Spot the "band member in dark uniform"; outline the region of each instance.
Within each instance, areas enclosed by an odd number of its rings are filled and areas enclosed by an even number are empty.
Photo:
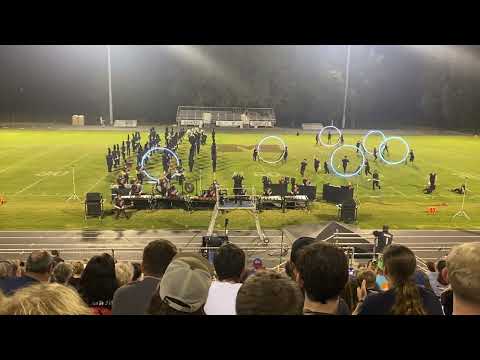
[[[141,184],[139,184],[138,180],[134,180],[133,184],[131,185],[130,194],[132,196],[140,196],[141,194],[142,189]]]
[[[253,161],[257,161],[258,154],[258,150],[257,146],[255,146],[253,152]]]
[[[377,150],[375,146],[373,150],[374,161],[376,161],[378,157],[377,156]]]
[[[413,162],[415,157],[414,154],[413,149],[411,149],[409,153],[409,160],[411,164]]]
[[[462,184],[461,187],[453,189],[451,191],[456,193],[459,194],[463,195],[466,191],[466,187],[465,184]]]
[[[111,152],[110,154],[109,152],[106,156],[106,160],[107,164],[108,172],[112,172],[113,160]]]
[[[126,149],[125,144],[126,143],[122,142],[121,152],[123,161],[125,164],[126,160]]]
[[[378,189],[382,189],[381,188],[379,184],[379,175],[377,171],[378,170],[374,170],[373,174],[372,175],[373,180],[372,183],[373,190],[375,190],[375,187],[378,187]]]
[[[314,161],[314,167],[315,173],[318,173],[318,170],[320,165],[320,161],[317,156],[315,156]]]
[[[171,198],[176,198],[178,193],[177,188],[176,190],[175,185],[172,184],[168,190],[167,195],[168,198],[173,199]]]
[[[285,146],[285,150],[283,156],[283,162],[285,163],[287,162],[288,154],[288,146]]]
[[[211,152],[212,168],[214,173],[216,172],[217,156],[216,144],[214,141],[211,146]]]
[[[324,169],[324,173],[326,174],[330,174],[330,173],[327,161],[325,160],[323,165]]]
[[[389,232],[389,228],[388,225],[384,225],[382,231],[374,231],[373,234],[375,237],[375,252],[378,253],[383,253],[384,249],[388,246],[392,244],[393,240],[393,235]]]
[[[351,161],[349,161],[347,156],[344,156],[344,159],[342,159],[342,165],[344,173],[346,173],[346,171],[348,164]]]
[[[300,191],[299,187],[296,183],[292,188],[292,190],[291,194],[294,196],[299,195]]]
[[[344,143],[344,138],[342,133],[340,136],[340,144],[343,145]]]
[[[320,144],[319,143],[319,133],[317,133],[316,136],[316,145]]]
[[[141,170],[140,166],[137,166],[136,171],[137,169],[137,173],[136,175],[137,179],[140,184],[143,184],[144,175],[142,170]]]
[[[360,147],[361,143],[360,140],[357,140],[356,145],[356,151],[358,154]]]
[[[307,159],[304,159],[301,163],[300,169],[300,173],[303,178],[304,176],[307,164]]]
[[[212,131],[211,135],[212,137],[212,142],[216,143],[215,142],[215,137],[216,133],[215,132],[215,128],[213,128]]]
[[[126,148],[127,156],[130,156],[131,154],[131,143],[129,137],[129,135],[127,135]]]
[[[436,180],[437,176],[436,173],[430,173],[429,178],[429,182],[428,187],[424,189],[424,193],[427,194],[431,194],[436,188]]]
[[[369,175],[370,174],[371,176],[370,166],[368,160],[369,159],[365,159],[365,176]]]
[[[331,144],[331,138],[332,136],[330,131],[329,131],[327,136],[328,142],[328,144]]]
[[[264,192],[264,196],[272,196],[273,192],[272,194],[272,191],[270,187],[267,187]]]
[[[118,219],[122,213],[124,215],[127,220],[128,218],[128,216],[126,212],[126,206],[124,201],[119,194],[118,194],[114,202],[114,210],[116,213],[116,217],[114,218]]]
[[[385,151],[388,155],[389,154],[388,145],[386,142],[385,143],[382,149],[382,157],[385,153]]]
[[[239,173],[235,173],[232,178],[234,182],[233,188],[234,187],[233,191],[235,196],[235,203],[237,203],[238,197],[240,197],[243,193],[243,183],[244,177]],[[240,204],[242,204],[241,197],[240,199]]]

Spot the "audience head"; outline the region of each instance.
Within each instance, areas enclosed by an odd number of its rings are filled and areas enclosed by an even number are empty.
[[[91,315],[90,310],[75,290],[63,285],[54,283],[40,283],[17,290],[12,297],[6,299],[0,308],[0,314],[7,315]]]
[[[64,284],[62,285],[67,284],[71,276],[72,276],[73,270],[71,265],[64,262],[59,262],[54,268],[51,277],[51,282],[55,283]]]
[[[454,300],[453,304],[454,308],[453,315],[480,315],[480,243],[466,243],[452,249],[447,258],[447,268],[448,278],[453,292]]]
[[[133,268],[133,276],[132,281],[137,281],[141,276],[142,275],[141,264],[137,262],[133,262],[132,264]]]
[[[230,243],[226,243],[219,247],[216,255],[214,259],[214,265],[215,271],[217,275],[218,280],[223,281],[230,281],[239,282],[245,269],[245,254],[243,250],[236,245]]]
[[[301,315],[303,312],[303,296],[299,287],[293,280],[279,273],[271,271],[263,271],[250,276],[240,288],[236,298],[236,313],[239,315]]]
[[[31,274],[35,274],[40,280],[47,281],[54,266],[53,257],[46,251],[40,251],[36,250],[31,253],[28,258],[26,264],[26,272]]]
[[[118,287],[120,287],[129,283],[133,278],[133,272],[134,270],[132,265],[128,262],[121,262],[115,264],[115,270],[116,278],[118,283]]]
[[[416,284],[414,278],[416,270],[416,259],[414,254],[407,246],[393,244],[386,247],[383,255],[384,269],[385,274],[389,279],[392,284],[395,291],[395,303],[392,309],[393,315],[426,315],[423,305],[423,302]]]
[[[157,294],[153,298],[148,311],[149,314],[162,315],[204,315],[203,307],[207,299],[209,289],[214,273],[214,269],[206,259],[199,254],[193,253],[178,253],[168,266],[157,289]]]
[[[366,271],[361,271],[357,276],[357,280],[359,285],[361,285],[364,279],[366,282],[366,288],[369,289],[375,289],[376,287],[376,273],[370,270],[364,270]]]
[[[341,249],[329,244],[322,242],[316,242],[304,248],[300,255],[296,266],[298,270],[298,274],[297,279],[301,287],[304,289],[306,298],[310,301],[325,304],[330,300],[337,299],[344,288],[349,278],[347,257]]]
[[[1,261],[0,264],[0,279],[8,278],[10,277],[14,277],[13,267],[11,262],[7,261]]]
[[[145,247],[143,252],[142,269],[145,276],[152,276],[161,277],[165,272],[168,266],[174,257],[177,253],[177,249],[174,244],[167,240],[156,240],[151,242]]]
[[[72,276],[75,277],[80,277],[84,269],[84,264],[80,261],[76,261],[78,262],[74,262],[72,266]]]
[[[437,262],[436,269],[438,273],[438,277],[437,279],[439,283],[445,286],[448,285],[447,272],[447,261],[443,259]]]
[[[300,237],[294,241],[291,248],[289,264],[291,274],[292,274],[291,278],[296,281],[297,271],[296,266],[300,252],[302,249],[316,241],[317,240],[311,237]]]
[[[93,256],[88,262],[81,276],[79,288],[80,292],[86,303],[90,306],[103,305],[110,306],[114,293],[118,287],[115,271],[115,263],[113,257],[105,253],[101,255]]]
[[[426,265],[429,271],[432,272],[436,272],[435,263],[431,261],[427,261],[429,262],[426,262]]]

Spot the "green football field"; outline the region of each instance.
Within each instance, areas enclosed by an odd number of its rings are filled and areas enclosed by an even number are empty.
[[[218,131],[216,137],[218,146],[217,179],[224,187],[232,187],[231,177],[236,170],[244,173],[244,185],[250,190],[253,186],[259,194],[262,188],[262,176],[268,175],[276,182],[280,176],[289,176],[301,180],[299,172],[300,163],[305,157],[308,162],[306,175],[317,187],[317,195],[321,199],[322,185],[327,182],[338,185],[350,182],[356,187],[355,196],[360,201],[358,226],[365,229],[377,228],[386,222],[394,229],[480,228],[480,139],[472,136],[403,136],[414,150],[416,158],[413,164],[386,165],[379,159],[375,163],[370,156],[371,170],[377,169],[380,175],[382,189],[373,191],[370,176],[361,175],[348,180],[323,173],[323,163],[334,149],[315,145],[315,133],[303,133],[297,136],[294,131],[265,130],[261,131]],[[207,229],[211,214],[209,210],[189,212],[178,210],[133,211],[130,219],[115,220],[110,214],[110,184],[115,181],[116,174],[107,172],[105,157],[107,147],[126,139],[128,131],[94,131],[25,130],[1,129],[0,134],[0,195],[7,200],[0,208],[0,230],[27,229],[171,229]],[[334,205],[317,200],[309,210],[265,211],[259,214],[263,228],[280,228],[287,225],[323,223],[337,218],[337,211]],[[252,161],[252,148],[267,135],[279,135],[288,146],[289,155],[287,163],[270,164]],[[187,180],[204,188],[213,180],[210,156],[210,135],[191,173],[186,172]],[[83,198],[86,192],[103,192],[107,216],[101,221],[94,219],[84,220]],[[235,211],[219,217],[217,224],[221,225],[225,216],[229,218],[231,229],[245,229],[256,228],[252,216],[246,212]],[[461,208],[462,196],[448,191],[461,185],[464,177],[468,177],[465,211],[471,216],[471,222],[462,218],[452,221],[452,216]],[[350,149],[341,149],[335,156],[335,168],[342,172],[340,160],[346,154],[350,160],[348,171],[354,171],[360,163],[360,157]],[[261,155],[267,160],[274,160],[281,152],[277,140],[265,140]],[[405,153],[405,147],[401,142],[394,140],[389,143],[389,161],[399,161]],[[438,174],[437,189],[432,196],[422,192],[428,181],[428,174],[433,171]],[[76,191],[83,201],[65,201],[73,192],[71,167],[75,167]],[[188,141],[184,140],[179,153],[188,169]],[[370,136],[367,142],[367,150],[381,143],[378,136]],[[316,154],[322,162],[318,175],[313,171],[313,158]],[[347,135],[344,143],[354,145],[361,135]],[[154,174],[160,174],[161,162],[150,170]],[[427,214],[428,207],[437,207],[437,215]],[[147,133],[142,131],[142,144],[147,140]],[[163,129],[158,129],[164,144]]]

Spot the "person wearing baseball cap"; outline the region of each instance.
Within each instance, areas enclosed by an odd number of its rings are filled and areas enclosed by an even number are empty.
[[[472,243],[463,244],[452,249],[447,258],[447,274],[453,294],[453,315],[480,315],[480,243]]]
[[[214,274],[214,270],[212,266],[204,257],[199,254],[193,253],[179,253],[173,259],[167,268],[153,297],[147,313],[154,315],[205,315],[204,306],[207,299],[208,293]]]

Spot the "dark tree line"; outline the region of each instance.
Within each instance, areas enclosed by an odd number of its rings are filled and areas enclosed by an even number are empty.
[[[115,119],[136,119],[152,122],[169,123],[175,120],[177,105],[274,107],[281,126],[298,126],[303,122],[340,123],[342,118],[346,69],[346,46],[114,46],[112,50],[112,81]],[[352,46],[347,113],[347,127],[362,128],[391,128],[407,126],[430,126],[448,128],[476,128],[478,123],[480,82],[477,47],[443,47],[431,52],[400,46],[368,46]],[[89,120],[108,116],[106,49],[102,46],[1,46],[0,51],[0,112],[1,120],[30,121],[69,121],[72,114],[85,114]]]

